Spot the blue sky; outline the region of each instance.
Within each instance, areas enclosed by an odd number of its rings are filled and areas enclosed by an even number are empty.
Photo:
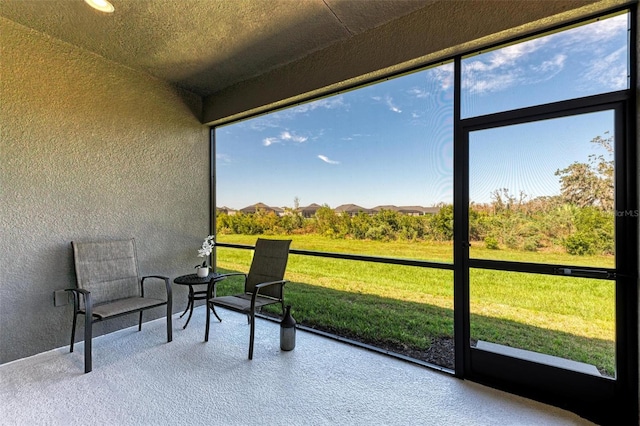
[[[614,115],[612,110],[594,113],[553,120],[485,130],[471,133],[469,146],[470,156],[469,166],[470,176],[469,192],[471,200],[478,203],[490,202],[492,192],[500,188],[508,188],[513,196],[518,196],[521,191],[527,195],[527,199],[548,195],[560,194],[560,184],[555,172],[566,167],[574,161],[586,162],[589,154],[602,155],[610,160],[610,154],[603,148],[590,142],[597,134],[605,138],[609,136],[602,130],[613,129]]]
[[[431,206],[441,202],[451,203],[453,191],[453,64],[446,64],[251,119],[216,128],[217,205],[238,209],[259,202],[273,206],[292,207],[297,196],[301,206],[317,203],[336,207],[341,204],[353,203],[368,208],[385,204]],[[462,116],[467,117],[627,88],[627,15],[612,18],[463,59]],[[605,113],[477,132],[470,136],[470,198],[476,202],[488,202],[493,190],[507,186],[513,194],[522,191],[532,196],[559,194],[559,184],[554,172],[576,161],[586,161],[588,154],[599,153],[590,140],[612,130],[613,114]]]

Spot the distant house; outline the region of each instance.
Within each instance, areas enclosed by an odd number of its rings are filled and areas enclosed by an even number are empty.
[[[399,211],[399,207],[398,207],[394,205],[381,205],[379,206],[373,207],[371,210],[372,212],[377,213],[383,210],[390,211]]]
[[[435,214],[439,212],[440,208],[438,207],[407,206],[406,206],[384,205],[374,207],[370,211],[377,213],[383,210],[394,211],[405,215],[414,216],[420,216],[430,214]]]
[[[217,207],[216,210],[218,214],[224,214],[231,215],[235,215],[237,211],[228,207],[224,206],[220,207]]]
[[[371,209],[367,209],[363,207],[353,204],[344,204],[335,208],[334,211],[337,213],[346,213],[352,216],[353,216],[361,212],[368,214],[372,214],[373,211]]]
[[[345,213],[354,216],[361,212],[372,215],[378,213],[383,210],[397,212],[401,214],[413,216],[419,216],[439,213],[440,207],[407,206],[381,205],[368,209],[358,205],[352,204],[343,204],[332,210],[337,213]],[[243,208],[237,211],[247,214],[253,214],[260,210],[266,212],[272,212],[279,216],[283,216],[290,213],[290,209],[269,206],[260,202]],[[305,207],[300,207],[298,210],[304,218],[309,218],[314,217],[317,212],[322,206],[316,203],[313,203]],[[218,213],[226,213],[230,216],[238,212],[225,206],[217,208]]]
[[[322,206],[319,205],[315,203],[313,203],[308,206],[300,208],[300,212],[303,217],[308,218],[313,217],[316,213]]]
[[[436,214],[440,212],[441,207],[418,207],[423,210],[423,214]]]
[[[261,211],[272,212],[281,217],[284,213],[284,209],[277,207],[272,207],[260,202],[253,205],[248,206],[241,209],[240,208],[240,212],[247,214],[253,214],[260,210]]]
[[[435,214],[439,212],[440,208],[438,207],[433,207],[411,206],[401,206],[398,211],[403,214],[413,216],[420,216],[430,214]]]

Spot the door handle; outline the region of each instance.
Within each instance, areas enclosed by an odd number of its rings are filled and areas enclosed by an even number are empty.
[[[581,268],[555,268],[554,271],[555,273],[560,275],[580,277],[591,278],[602,278],[613,279],[617,278],[616,273],[605,270],[579,269]]]

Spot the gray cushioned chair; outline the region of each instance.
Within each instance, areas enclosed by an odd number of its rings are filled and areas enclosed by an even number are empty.
[[[207,302],[210,307],[219,306],[238,312],[247,314],[250,327],[249,353],[247,358],[252,359],[255,330],[255,311],[266,305],[280,303],[284,315],[284,298],[283,291],[285,283],[284,276],[286,268],[291,240],[280,240],[258,239],[255,245],[255,249],[251,265],[248,274],[240,273],[222,274],[222,279],[230,276],[239,275],[244,276],[244,293],[235,295],[216,297],[216,286],[220,279],[212,280],[208,287],[207,294]],[[205,341],[208,341],[210,321],[210,309],[207,309],[206,318]]]
[[[67,290],[73,293],[74,313],[71,337],[70,352],[73,352],[77,315],[84,315],[84,355],[85,373],[92,371],[92,326],[94,322],[133,313],[139,313],[138,331],[142,326],[142,314],[144,310],[166,305],[167,331],[167,341],[172,342],[172,296],[169,278],[162,276],[146,276],[140,279],[137,262],[135,239],[89,242],[72,242],[77,288]],[[147,279],[163,280],[166,288],[166,299],[145,297],[144,284]]]

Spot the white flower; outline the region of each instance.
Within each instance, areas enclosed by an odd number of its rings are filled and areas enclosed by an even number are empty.
[[[208,257],[211,253],[215,245],[215,235],[208,235],[205,239],[200,249],[198,249],[198,257]],[[196,268],[201,267],[206,267],[206,260],[200,265],[196,265]]]
[[[214,241],[215,237],[214,235],[208,235],[202,244],[202,248],[198,250],[198,256],[201,257],[208,257],[211,253],[215,245]]]

